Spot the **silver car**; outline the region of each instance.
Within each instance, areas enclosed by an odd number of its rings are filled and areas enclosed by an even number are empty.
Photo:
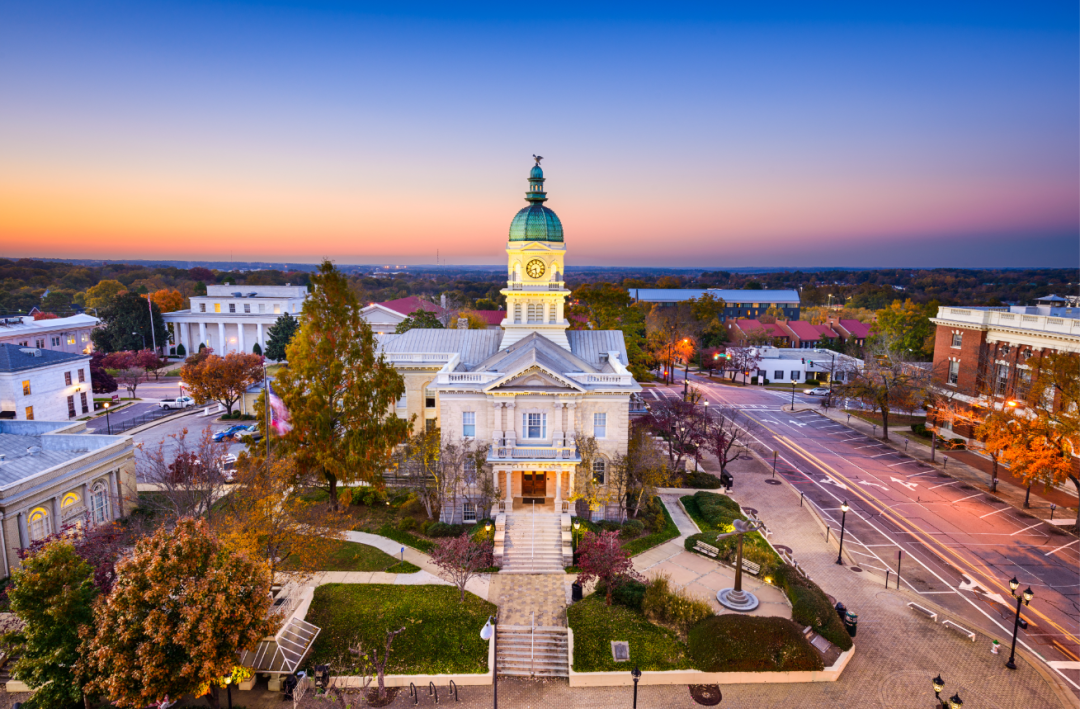
[[[830,389],[826,387],[815,387],[817,388],[807,389],[803,392],[808,395],[820,396],[824,396],[830,394]]]

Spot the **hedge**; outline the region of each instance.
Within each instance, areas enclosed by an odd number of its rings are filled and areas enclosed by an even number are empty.
[[[630,556],[634,556],[679,536],[679,531],[668,511],[658,497],[654,497],[654,503],[658,505],[664,519],[664,525],[660,530],[639,538],[629,541],[622,545],[623,550]]]
[[[717,489],[721,487],[720,481],[716,476],[706,472],[700,471],[689,471],[682,475],[682,487],[693,489]]]
[[[825,669],[822,657],[817,653],[795,623],[783,618],[726,614],[707,618],[693,627],[688,636],[689,653],[698,669],[707,672],[811,671]]]
[[[810,626],[816,632],[844,651],[850,649],[854,644],[835,609],[822,589],[791,566],[785,563],[773,571],[776,584],[783,589],[793,607],[792,614],[793,620],[804,626]]]

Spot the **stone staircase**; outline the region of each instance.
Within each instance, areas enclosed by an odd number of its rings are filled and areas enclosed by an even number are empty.
[[[495,549],[496,563],[501,562],[501,573],[522,573],[526,574],[563,573],[565,567],[572,563],[569,545],[569,516],[555,513],[534,513],[529,512],[502,516],[496,519],[496,536]]]
[[[503,676],[568,677],[568,640],[565,628],[546,626],[507,626],[500,624],[497,626],[497,656],[498,674]]]

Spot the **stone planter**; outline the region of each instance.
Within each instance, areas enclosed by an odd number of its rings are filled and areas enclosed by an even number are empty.
[[[242,681],[237,684],[238,689],[245,691],[253,690],[256,682],[256,677],[253,675],[249,680]]]

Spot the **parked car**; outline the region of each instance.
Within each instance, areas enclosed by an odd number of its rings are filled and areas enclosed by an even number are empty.
[[[803,392],[808,395],[821,396],[826,396],[830,393],[830,389],[826,387],[815,387],[817,388],[807,389]]]
[[[224,482],[230,484],[235,482],[235,465],[237,461],[237,456],[233,454],[227,454],[221,458],[219,465],[219,469],[222,473]]]
[[[236,436],[238,438],[246,436],[251,436],[254,441],[258,441],[262,439],[263,436],[259,428],[258,424],[252,424],[245,427],[243,431],[237,433]]]
[[[245,430],[247,426],[241,425],[234,425],[227,429],[214,434],[212,440],[215,442],[220,442],[232,440],[237,436],[238,432]]]
[[[159,402],[159,407],[166,410],[187,408],[193,406],[195,403],[193,397],[184,396],[174,398],[172,399],[165,399]]]

